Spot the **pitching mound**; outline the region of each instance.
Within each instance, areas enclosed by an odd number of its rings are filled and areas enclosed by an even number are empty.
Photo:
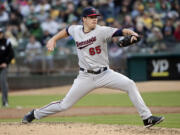
[[[133,135],[180,135],[180,129],[173,129],[154,127],[149,129],[143,128],[145,127],[131,126],[114,125],[90,124],[68,123],[34,123],[30,124],[10,123],[0,123],[0,134],[3,135]]]

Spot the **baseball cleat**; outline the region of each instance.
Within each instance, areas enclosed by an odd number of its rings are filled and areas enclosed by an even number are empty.
[[[150,116],[150,117],[144,120],[143,121],[145,127],[148,128],[160,123],[161,122],[165,119],[165,118],[161,116],[161,117],[154,116]]]
[[[32,112],[28,112],[28,114],[26,114],[22,120],[22,124],[23,123],[25,124],[30,123],[35,119],[34,114],[34,110],[30,111]]]
[[[4,102],[6,103],[3,103],[2,107],[9,107],[8,102]]]

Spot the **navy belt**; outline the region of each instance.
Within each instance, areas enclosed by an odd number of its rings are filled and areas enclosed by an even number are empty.
[[[102,73],[102,72],[107,70],[109,68],[105,67],[104,67],[98,70],[99,71],[87,70],[85,69],[80,67],[80,71],[82,71],[93,74],[98,74]]]

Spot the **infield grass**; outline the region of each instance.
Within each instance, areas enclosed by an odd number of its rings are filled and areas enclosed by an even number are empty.
[[[143,126],[143,124],[141,119],[138,115],[132,114],[134,115],[110,115],[92,116],[82,116],[74,117],[76,116],[70,117],[49,117],[39,120],[32,121],[35,122],[58,122],[62,123],[67,122],[84,123],[104,124],[110,124],[127,125],[136,125]],[[162,114],[164,116],[165,118],[164,122],[160,123],[162,124],[156,125],[159,127],[176,128],[180,128],[180,114]],[[21,119],[0,119],[0,122],[21,122]],[[161,114],[160,114],[155,114],[160,116]]]
[[[76,103],[75,106],[123,106],[121,107],[128,106],[133,106],[127,94],[125,93],[121,93],[117,94],[89,94]],[[45,105],[50,103],[50,102],[62,99],[65,96],[63,95],[31,95],[27,96],[9,96],[9,103],[12,108],[20,106],[24,108],[34,108],[41,107]],[[148,106],[180,106],[180,91],[174,91],[170,92],[157,92],[141,93],[142,96],[144,100]],[[1,100],[0,102],[1,104]]]

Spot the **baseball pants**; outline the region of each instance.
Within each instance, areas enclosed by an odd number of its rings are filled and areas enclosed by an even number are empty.
[[[93,90],[97,88],[109,88],[117,90],[121,90],[127,92],[132,102],[133,103],[142,119],[146,119],[152,115],[150,111],[146,105],[145,104],[138,90],[134,81],[125,76],[110,69],[107,70],[97,75],[80,71],[71,88],[67,94],[64,98],[64,99],[59,101],[53,102],[49,104],[48,105],[34,111],[34,115],[36,119],[40,119],[40,118],[66,110],[76,103],[79,100]]]
[[[2,103],[4,106],[7,102],[8,104],[8,91],[7,76],[7,68],[0,68],[0,83],[2,94]]]

